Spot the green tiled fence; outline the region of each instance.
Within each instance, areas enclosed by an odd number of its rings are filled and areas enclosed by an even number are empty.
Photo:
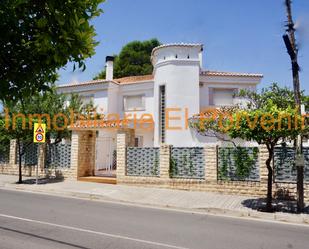
[[[39,148],[38,144],[30,143],[32,144],[23,144],[21,147],[21,151],[23,151],[24,152],[22,156],[22,164],[28,166],[33,165],[37,165],[38,161],[38,152]],[[16,149],[16,162],[18,165],[19,161],[19,155],[18,146]]]
[[[260,177],[259,172],[259,162],[258,158],[259,150],[257,147],[218,147],[218,180],[243,181],[259,181]]]
[[[159,171],[159,148],[154,148],[150,147],[148,148],[128,147],[127,150],[127,169],[126,174],[129,176],[159,176],[160,172]]]
[[[283,146],[281,147],[276,147],[275,149],[274,158],[273,163],[274,161],[274,168],[275,182],[292,182],[290,183],[296,182],[297,176],[297,172],[295,164],[295,149],[292,147],[287,147]],[[305,182],[309,182],[309,147],[304,147],[303,150],[304,155],[305,159],[304,180]]]
[[[9,163],[9,158],[10,148],[10,144],[8,143],[3,143],[1,144],[0,145],[0,164],[5,164]]]
[[[69,168],[71,164],[71,144],[47,144],[46,149],[46,154],[45,166],[46,168],[51,167],[56,167]]]
[[[199,179],[205,179],[205,161],[204,148],[200,147],[172,147],[170,157],[170,177],[173,178]]]

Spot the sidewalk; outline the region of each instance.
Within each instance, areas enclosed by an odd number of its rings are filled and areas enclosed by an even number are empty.
[[[15,184],[18,178],[17,176],[4,175],[0,175],[0,189],[28,191],[32,192],[49,194],[68,197],[75,197],[103,201],[117,202],[163,208],[171,208],[188,211],[230,216],[239,217],[247,217],[260,219],[281,221],[300,224],[301,223],[309,225],[309,213],[307,207],[306,214],[296,214],[286,213],[295,210],[295,203],[277,202],[277,206],[283,212],[269,213],[265,213],[256,211],[257,208],[262,205],[264,201],[255,197],[217,194],[217,193],[176,190],[157,188],[150,188],[121,185],[114,185],[65,180],[60,182],[46,182],[42,179],[39,185],[35,185],[33,179],[35,178],[23,177],[29,184]]]

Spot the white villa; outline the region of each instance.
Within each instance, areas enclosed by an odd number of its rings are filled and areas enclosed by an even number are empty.
[[[64,143],[36,147],[26,152],[24,159],[23,175],[33,176],[40,168],[40,175],[46,177],[55,176],[85,181],[115,184],[131,184],[139,186],[156,186],[164,188],[218,192],[222,193],[265,197],[268,183],[268,171],[264,161],[268,158],[268,149],[251,141],[233,140],[243,147],[239,150],[230,145],[213,138],[200,135],[188,125],[188,120],[201,113],[216,114],[218,107],[247,103],[242,99],[237,99],[235,93],[241,89],[255,90],[263,76],[259,74],[212,71],[202,69],[202,59],[203,45],[186,43],[162,45],[153,49],[151,59],[154,69],[152,75],[136,76],[114,79],[113,74],[113,57],[106,57],[106,79],[62,85],[58,85],[58,91],[65,94],[75,93],[80,95],[85,103],[94,102],[103,120],[84,120],[80,118],[70,125],[72,132],[71,140]],[[273,186],[274,196],[296,198],[296,171],[294,165],[295,151],[290,147],[275,149]],[[19,168],[17,161],[17,147],[16,140],[11,140],[8,155],[0,161],[0,174],[19,174]],[[306,201],[308,202],[309,184],[305,184]],[[304,147],[304,152],[307,164],[309,153],[308,148]],[[245,165],[247,169],[239,173],[238,168]],[[304,179],[308,182],[309,176],[306,170]]]
[[[209,142],[213,142],[210,138],[202,137],[189,127],[187,120],[194,115],[199,113],[206,108],[232,105],[240,101],[233,97],[235,92],[244,88],[255,90],[257,85],[261,82],[263,75],[259,74],[210,71],[202,69],[202,62],[203,44],[188,44],[180,43],[178,44],[167,44],[154,48],[151,55],[151,60],[154,67],[153,75],[136,76],[114,79],[113,74],[113,57],[106,57],[106,79],[60,85],[58,91],[65,94],[78,93],[86,103],[92,100],[100,112],[106,114],[118,114],[121,119],[137,119],[143,117],[153,117],[153,129],[145,128],[141,124],[135,125],[133,121],[130,125],[135,129],[135,147],[157,147],[164,143],[179,147],[187,147],[202,146]],[[108,128],[96,127],[82,127],[87,129],[93,128],[97,130],[97,141],[96,152],[111,151],[116,148],[116,140],[117,130]]]
[[[209,107],[228,106],[236,103],[237,99],[233,98],[234,93],[243,88],[255,90],[263,76],[258,74],[210,71],[202,70],[202,58],[203,46],[199,44],[168,44],[157,47],[152,51],[151,58],[154,68],[153,75],[125,77],[126,78],[113,79],[113,57],[106,57],[106,79],[61,85],[57,88],[60,93],[78,93],[86,103],[92,100],[99,110],[105,114],[118,114],[123,119],[141,118],[144,113],[144,118],[153,117],[154,129],[136,127],[136,145],[142,147],[152,147],[164,143],[176,146],[197,146],[204,142],[187,125],[187,119]],[[99,132],[112,138],[116,137],[113,131],[103,130]],[[166,113],[163,111],[168,108]]]

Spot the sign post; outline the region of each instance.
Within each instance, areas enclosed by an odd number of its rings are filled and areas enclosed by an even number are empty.
[[[36,143],[41,144],[45,143],[46,137],[46,124],[39,123],[35,123],[34,125],[34,129],[33,142]],[[39,160],[38,161],[36,169],[36,186],[38,183]]]

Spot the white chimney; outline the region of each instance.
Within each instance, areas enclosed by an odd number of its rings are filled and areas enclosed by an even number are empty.
[[[113,71],[114,57],[112,56],[107,56],[106,59],[106,80],[113,80]]]
[[[203,47],[202,47],[200,52],[199,53],[200,69],[202,70],[203,68]]]

